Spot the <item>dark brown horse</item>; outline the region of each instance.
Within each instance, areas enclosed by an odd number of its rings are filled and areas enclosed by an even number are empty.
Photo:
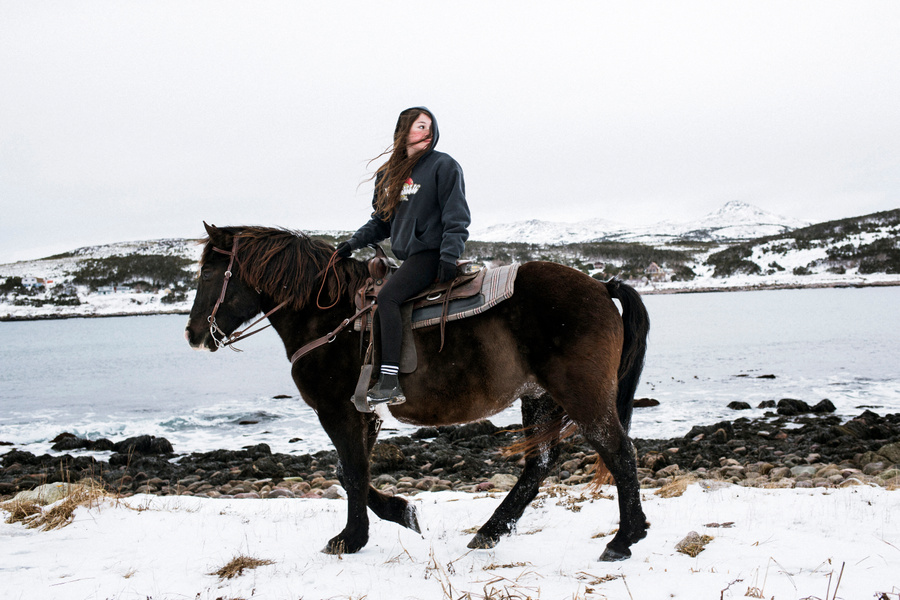
[[[489,548],[509,533],[557,461],[559,436],[574,425],[591,444],[616,481],[621,525],[600,560],[620,560],[630,556],[630,546],[645,536],[647,524],[641,507],[633,446],[627,434],[632,411],[633,398],[643,363],[650,320],[638,293],[619,281],[602,283],[574,269],[550,262],[528,262],[519,267],[514,296],[482,314],[447,324],[443,350],[438,326],[415,330],[419,367],[401,379],[408,401],[389,409],[402,422],[431,426],[469,422],[491,416],[521,397],[526,446],[532,449],[518,482],[468,545],[472,548]],[[192,347],[214,350],[243,323],[284,303],[268,320],[282,338],[288,358],[302,345],[331,331],[353,313],[352,295],[367,275],[365,263],[347,258],[323,275],[334,247],[296,232],[266,227],[206,227],[209,237],[202,255],[198,289],[185,334]],[[419,531],[416,513],[404,498],[384,494],[370,485],[369,458],[379,430],[375,414],[358,412],[351,401],[361,366],[358,334],[343,332],[334,340],[296,361],[291,373],[302,397],[314,410],[339,454],[339,476],[348,496],[347,527],[326,544],[325,553],[358,552],[368,541],[368,507],[379,517]],[[622,302],[621,317],[612,299]],[[333,308],[321,309],[336,299]]]

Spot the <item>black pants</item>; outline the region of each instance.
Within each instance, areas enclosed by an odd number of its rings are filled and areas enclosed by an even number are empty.
[[[381,332],[381,363],[399,365],[401,353],[402,327],[400,312],[400,306],[405,301],[434,283],[440,258],[440,250],[428,250],[409,256],[389,279],[379,293],[377,300],[377,311]]]

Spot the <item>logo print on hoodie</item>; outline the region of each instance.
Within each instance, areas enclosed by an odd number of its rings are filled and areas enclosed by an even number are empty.
[[[408,196],[415,195],[420,188],[420,184],[415,184],[412,178],[408,178],[404,184],[400,196],[400,201],[404,201],[404,202],[409,200]]]

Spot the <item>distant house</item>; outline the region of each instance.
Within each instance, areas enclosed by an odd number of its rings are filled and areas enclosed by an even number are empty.
[[[28,289],[43,289],[46,284],[45,279],[28,276],[22,278],[22,286]]]
[[[112,286],[106,285],[108,286],[99,286],[97,289],[97,293],[102,295],[106,295],[116,293],[130,293],[134,291],[133,286],[125,285],[116,285]]]
[[[649,266],[645,270],[645,274],[650,282],[664,282],[668,280],[668,276],[665,270],[658,266],[655,262],[651,262]]]

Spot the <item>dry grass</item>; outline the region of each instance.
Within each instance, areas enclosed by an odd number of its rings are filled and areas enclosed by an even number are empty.
[[[10,524],[21,523],[27,528],[32,529],[40,528],[44,531],[62,528],[72,522],[76,510],[83,506],[89,508],[99,505],[99,500],[108,495],[100,485],[92,481],[86,481],[79,485],[71,486],[67,495],[62,499],[46,507],[42,507],[39,503],[30,501],[9,501],[1,505],[0,508],[9,512],[6,522]]]
[[[218,570],[208,574],[217,576],[220,580],[227,579],[231,579],[243,575],[244,570],[255,569],[259,567],[275,564],[274,561],[266,559],[258,559],[243,555],[239,555]]]
[[[706,545],[714,539],[712,536],[704,535],[700,535],[692,531],[682,540],[676,545],[676,550],[691,557],[695,557],[704,550]]]
[[[678,497],[682,495],[690,484],[697,480],[692,476],[685,476],[681,477],[678,477],[663,486],[654,492],[654,494],[663,498],[669,498]]]

